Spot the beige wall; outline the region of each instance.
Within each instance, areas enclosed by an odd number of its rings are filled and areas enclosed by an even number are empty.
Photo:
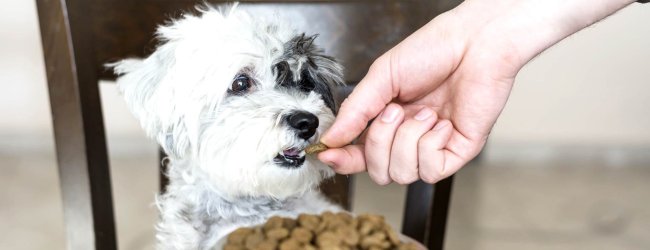
[[[0,134],[49,134],[50,118],[43,64],[38,25],[36,17],[35,1],[22,1],[0,0],[3,6],[12,6],[5,8],[0,8]]]
[[[635,4],[593,26],[578,33],[542,54],[521,71],[508,104],[496,126],[492,137],[493,143],[549,143],[572,144],[592,143],[599,144],[650,144],[650,24],[650,5]]]
[[[528,144],[573,145],[579,144],[631,146],[638,145],[650,145],[650,49],[650,9],[650,5],[635,5],[566,40],[540,56],[522,70],[505,111],[495,128],[491,140],[492,146]],[[0,138],[22,136],[51,138],[50,117],[35,6],[34,1],[22,1],[0,0],[6,6],[13,7],[0,9],[0,86]],[[135,136],[142,137],[139,127],[127,112],[113,85],[103,83],[101,88],[109,136],[127,138]]]

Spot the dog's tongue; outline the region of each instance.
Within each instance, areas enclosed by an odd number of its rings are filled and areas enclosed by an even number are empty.
[[[284,150],[283,153],[285,156],[298,156],[300,152],[298,149],[294,148],[291,148]]]

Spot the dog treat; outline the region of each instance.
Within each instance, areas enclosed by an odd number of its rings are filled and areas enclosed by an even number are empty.
[[[305,148],[305,153],[308,154],[316,154],[324,151],[328,149],[328,147],[324,144],[319,142],[319,143],[309,145],[309,146]]]
[[[228,235],[224,250],[297,250],[301,249],[314,250],[322,249],[359,250],[384,250],[388,249],[403,250],[419,250],[418,245],[412,242],[406,243],[399,240],[399,235],[385,221],[383,216],[367,214],[363,214],[355,217],[347,213],[342,212],[336,213],[326,212],[320,215],[300,214],[297,219],[284,218],[276,216],[269,218],[265,224],[251,228],[239,228]]]

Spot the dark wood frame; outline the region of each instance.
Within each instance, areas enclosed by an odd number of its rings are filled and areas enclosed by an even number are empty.
[[[89,25],[84,25],[79,12],[67,10],[74,9],[86,9],[88,2],[82,1],[44,0],[38,2],[38,11],[48,83],[54,130],[57,159],[62,192],[68,249],[118,249],[115,228],[110,176],[100,100],[95,66],[92,56],[94,48],[89,36]]]

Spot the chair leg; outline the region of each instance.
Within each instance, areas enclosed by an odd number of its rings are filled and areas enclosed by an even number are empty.
[[[341,175],[337,174],[332,178],[321,183],[320,188],[321,192],[332,201],[342,206],[346,210],[350,211],[352,207],[352,202],[354,194],[354,176],[345,175]]]
[[[424,244],[431,250],[442,250],[444,246],[444,239],[452,184],[453,182],[453,175],[433,185],[419,181],[408,186],[402,228],[402,233]]]
[[[440,250],[444,249],[444,242],[446,229],[446,225],[448,220],[448,212],[450,201],[453,181],[454,175],[442,180],[434,185],[434,191],[430,213],[427,246],[430,250],[440,249]]]
[[[433,185],[431,185],[421,181],[420,180],[407,186],[406,202],[403,216],[402,227],[402,233],[421,243],[425,243],[426,237],[426,230],[429,212],[429,208],[431,204],[433,192]]]
[[[64,216],[67,238],[68,249],[89,249],[108,250],[117,249],[109,169],[97,79],[91,62],[82,56],[92,52],[89,41],[84,40],[84,28],[89,29],[87,24],[81,28],[79,11],[71,11],[70,8],[80,7],[71,1],[37,0],[39,18],[47,75],[55,138],[57,158],[64,209]]]

